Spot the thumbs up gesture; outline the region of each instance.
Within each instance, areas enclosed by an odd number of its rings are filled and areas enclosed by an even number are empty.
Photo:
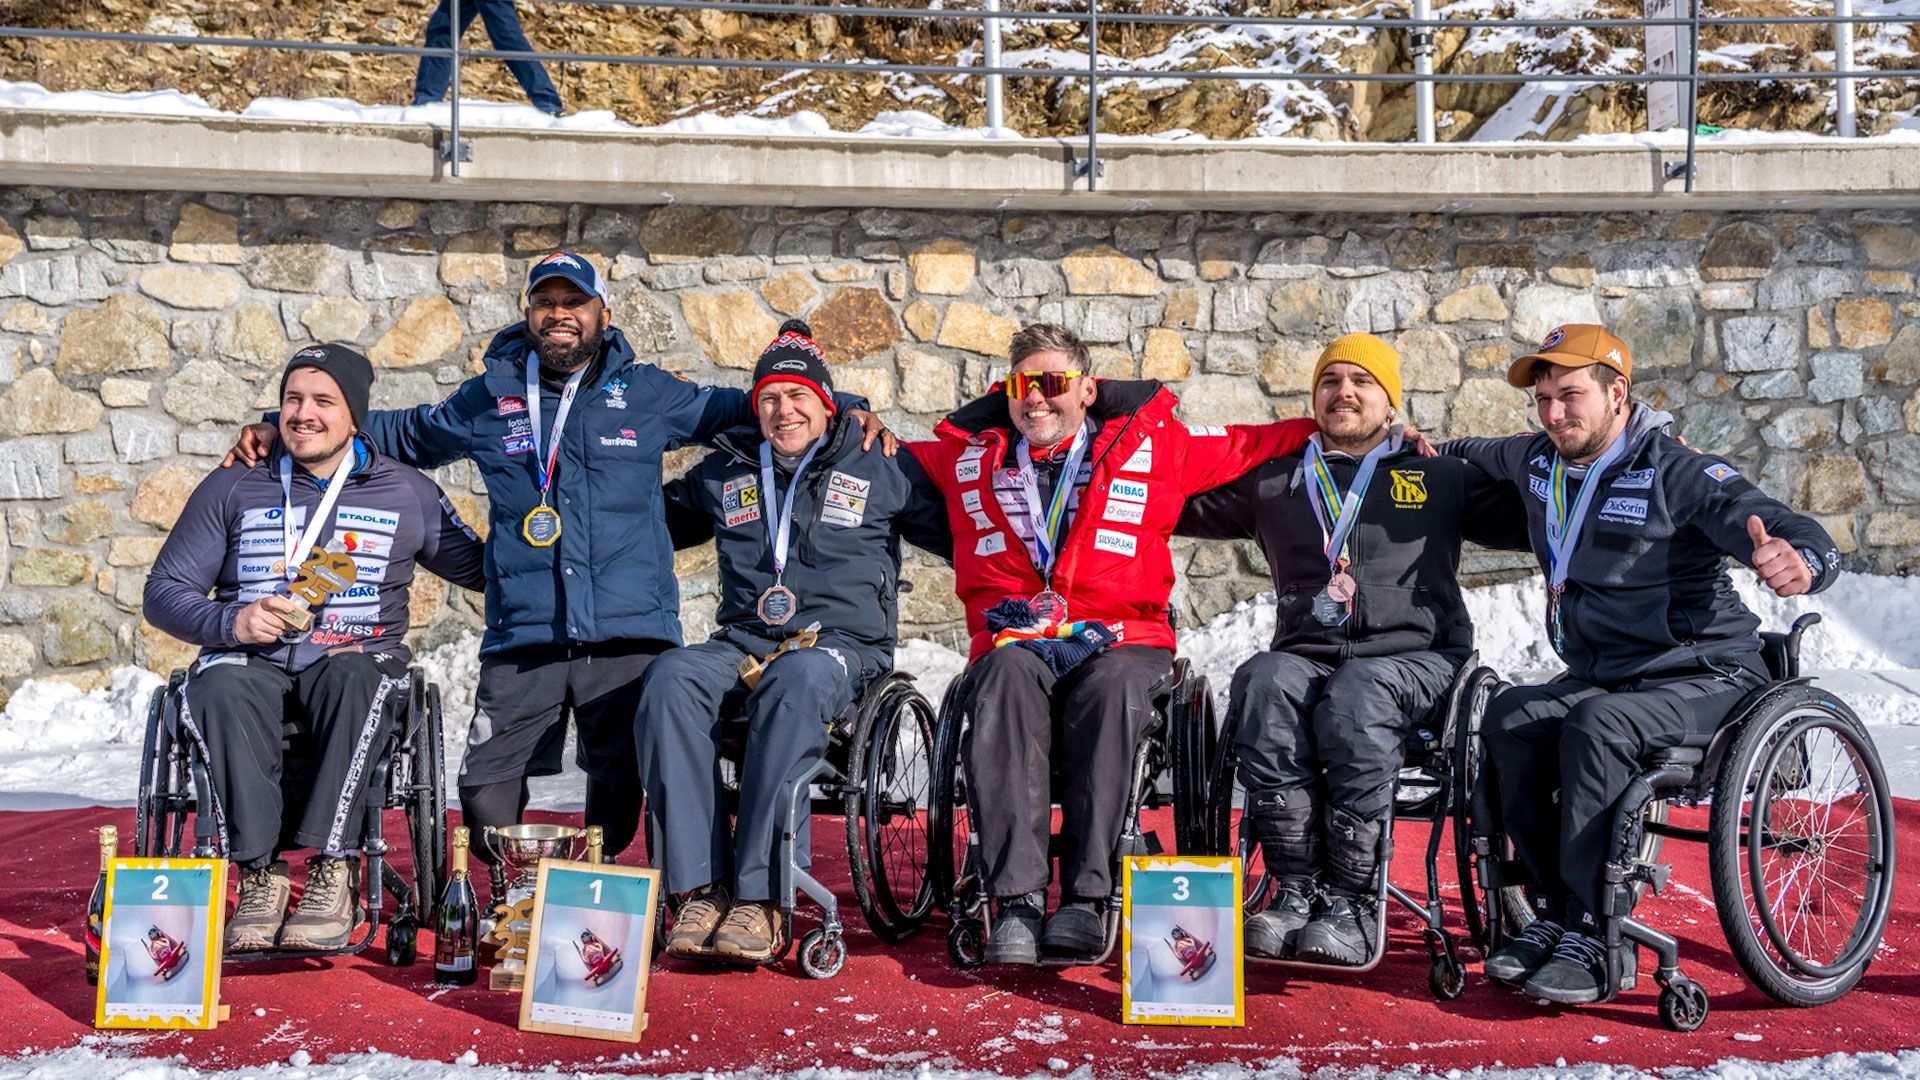
[[[1782,598],[1806,593],[1812,586],[1812,573],[1805,560],[1786,540],[1769,536],[1763,520],[1755,514],[1747,520],[1747,530],[1754,547],[1752,564],[1766,585]]]

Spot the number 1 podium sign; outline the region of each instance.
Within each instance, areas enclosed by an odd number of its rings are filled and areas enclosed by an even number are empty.
[[[1123,867],[1122,949],[1123,953],[1122,1005],[1124,1022],[1145,1024],[1243,1026],[1245,1022],[1240,906],[1242,863],[1230,857],[1131,856]]]
[[[218,1000],[226,894],[226,862],[222,860],[177,859],[116,859],[109,865],[101,941],[100,975],[96,997],[96,1028],[214,1028],[228,1011]]]
[[[637,1043],[646,1025],[645,1002],[659,889],[658,870],[544,859],[539,864],[519,1025],[519,1029]]]

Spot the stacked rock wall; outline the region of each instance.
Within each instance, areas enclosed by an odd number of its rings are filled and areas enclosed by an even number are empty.
[[[377,364],[376,407],[438,400],[473,372],[490,336],[519,317],[518,290],[528,259],[562,244],[588,252],[608,271],[616,320],[643,357],[699,381],[739,386],[782,317],[806,316],[829,353],[841,388],[865,394],[895,429],[915,437],[999,375],[1010,335],[1023,320],[1063,321],[1092,343],[1098,375],[1163,379],[1181,395],[1189,422],[1249,421],[1304,413],[1304,386],[1320,345],[1345,330],[1379,332],[1402,350],[1411,419],[1439,435],[1504,433],[1526,426],[1529,398],[1501,381],[1506,362],[1558,322],[1605,321],[1635,348],[1638,396],[1677,415],[1688,442],[1740,460],[1767,488],[1822,516],[1856,570],[1904,573],[1920,561],[1920,243],[1920,214],[1884,211],[1497,216],[1233,214],[1021,214],[424,202],[10,188],[0,188],[0,643],[0,694],[33,673],[98,683],[115,663],[170,667],[189,652],[139,620],[144,572],[188,493],[230,444],[237,425],[274,403],[278,369],[294,348],[315,339],[354,342]],[[1248,547],[1181,544],[1180,619],[1191,624],[1261,590],[1264,568]],[[950,571],[914,560],[906,632],[957,641]],[[434,580],[415,588],[418,632],[436,642],[475,622],[474,601]],[[710,548],[681,556],[690,635],[703,635],[713,592]],[[472,470],[458,465],[438,474],[470,520],[484,525],[484,497]]]

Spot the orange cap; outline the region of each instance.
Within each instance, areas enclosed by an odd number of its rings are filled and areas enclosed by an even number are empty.
[[[1602,364],[1631,379],[1632,358],[1628,346],[1601,326],[1592,324],[1566,324],[1555,328],[1548,333],[1537,352],[1515,360],[1509,368],[1507,380],[1515,388],[1528,389],[1534,385],[1533,364],[1543,361],[1570,368]]]

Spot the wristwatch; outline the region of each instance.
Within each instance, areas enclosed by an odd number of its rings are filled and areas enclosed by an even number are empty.
[[[1806,564],[1812,577],[1816,582],[1822,575],[1825,564],[1822,559],[1811,550],[1806,548],[1796,548]]]

